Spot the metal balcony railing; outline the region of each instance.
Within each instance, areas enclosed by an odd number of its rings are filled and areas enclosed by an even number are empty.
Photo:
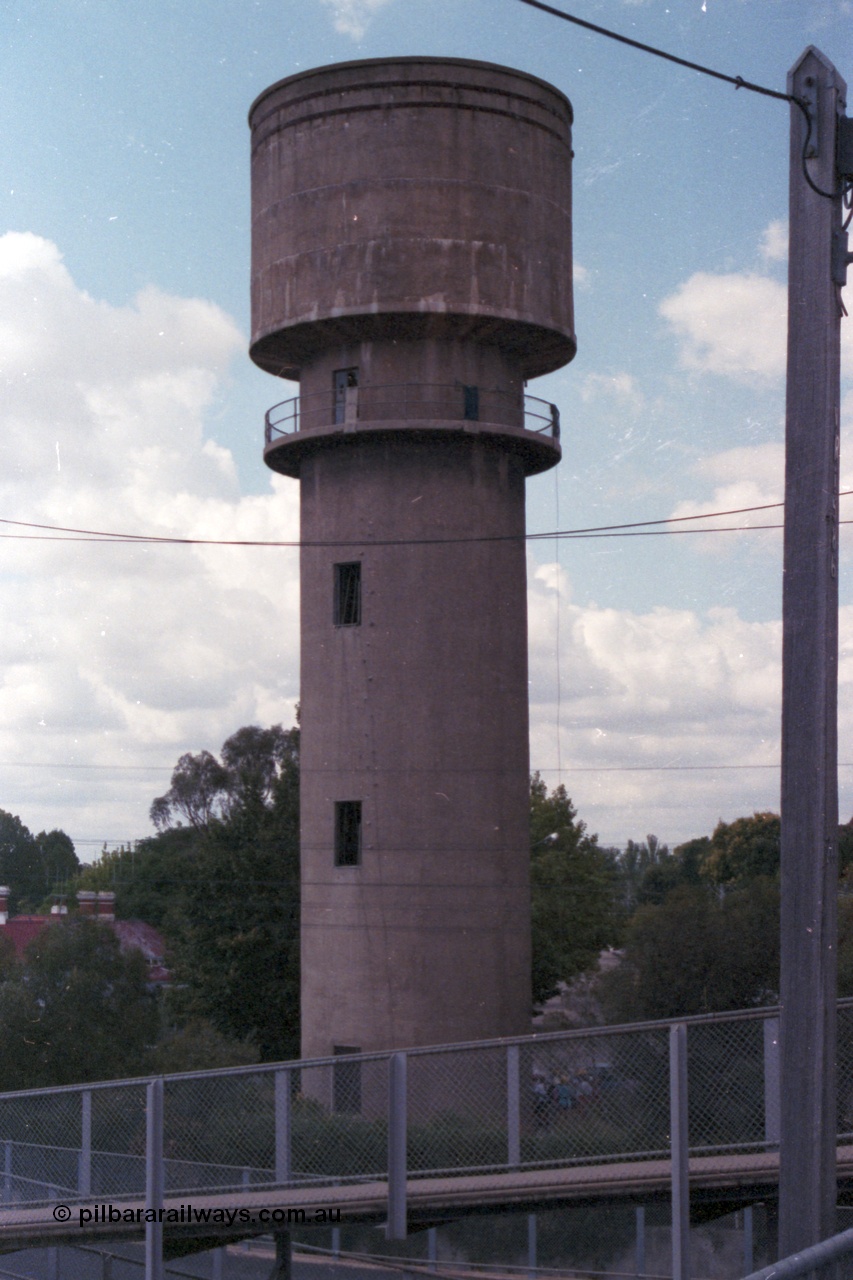
[[[373,423],[385,421],[480,421],[545,434],[558,441],[560,437],[560,416],[557,406],[537,397],[526,395],[520,397],[505,391],[455,384],[396,383],[365,386],[349,389],[346,398],[336,403],[332,393],[316,393],[294,397],[274,405],[265,415],[265,445],[306,429],[348,424],[359,420]]]

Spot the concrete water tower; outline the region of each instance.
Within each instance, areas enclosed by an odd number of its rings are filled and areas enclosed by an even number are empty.
[[[335,64],[290,77],[267,89],[252,106],[252,358],[263,370],[300,383],[300,396],[268,414],[265,459],[270,468],[301,481],[302,1026],[305,1057],[517,1034],[529,1031],[531,1007],[529,887],[525,478],[554,466],[561,458],[557,410],[524,394],[526,380],[561,367],[574,356],[571,251],[571,105],[559,91],[535,77],[492,64],[456,59],[396,58]]]

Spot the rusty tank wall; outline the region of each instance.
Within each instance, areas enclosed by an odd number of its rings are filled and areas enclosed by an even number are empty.
[[[291,77],[263,93],[252,107],[253,181],[252,357],[263,369],[301,382],[296,428],[266,446],[268,465],[299,479],[301,498],[301,629],[302,1047],[305,1057],[526,1033],[531,1009],[528,798],[528,698],[524,522],[525,477],[558,463],[557,430],[535,433],[524,424],[524,381],[570,361],[575,349],[571,295],[570,104],[555,88],[522,73],[473,61],[410,58],[341,64]],[[356,573],[359,608],[342,614],[339,585]],[[357,840],[341,831],[358,814]]]
[[[564,365],[575,352],[571,279],[571,104],[548,83],[508,68],[456,59],[402,58],[338,64],[291,77],[267,89],[252,106],[252,359],[275,375],[297,378],[304,363],[330,344],[388,337],[461,336],[499,345],[512,355],[523,378],[533,377]]]

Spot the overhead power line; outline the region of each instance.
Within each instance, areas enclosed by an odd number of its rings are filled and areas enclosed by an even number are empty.
[[[560,19],[646,53],[705,75],[732,84],[737,89],[743,89],[780,100],[802,105],[798,99],[786,93],[768,88],[746,80],[742,77],[730,75],[675,55],[566,12],[540,0],[519,0],[524,4],[542,11]]]
[[[703,512],[693,515],[661,518],[564,530],[555,530],[519,535],[481,535],[408,539],[286,540],[253,540],[196,538],[166,535],[140,534],[98,530],[0,518],[0,525],[47,531],[37,535],[11,533],[0,534],[0,538],[78,542],[85,541],[113,544],[154,544],[186,546],[309,548],[338,547],[347,545],[374,546],[438,545],[516,541],[535,541],[559,538],[584,538],[600,536],[639,536],[634,531],[653,533],[695,532],[705,534],[724,532],[746,532],[783,527],[778,524],[729,526],[714,526],[692,530],[673,529],[669,526],[783,508],[782,501],[731,509]],[[839,497],[851,495],[853,490],[840,492]],[[650,526],[663,526],[653,531]]]
[[[808,170],[807,161],[814,125],[814,121],[808,103],[800,97],[766,87],[737,76],[731,75],[681,57],[576,16],[539,0],[519,0],[524,4],[594,33],[704,75],[733,85],[737,89],[743,89],[795,105],[803,115],[806,128],[801,157],[802,174],[806,182],[815,193],[826,199],[836,199],[841,192],[821,189],[813,180]],[[843,183],[843,192],[846,199],[853,184]]]

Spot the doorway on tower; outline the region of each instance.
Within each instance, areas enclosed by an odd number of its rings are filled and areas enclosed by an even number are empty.
[[[357,366],[333,371],[333,421],[335,425],[340,425],[354,422],[358,415],[358,398],[359,372]]]
[[[333,1110],[337,1113],[360,1113],[362,1104],[361,1061],[335,1063],[333,1081]],[[339,1045],[333,1048],[334,1056],[344,1058],[362,1053],[360,1047]]]

